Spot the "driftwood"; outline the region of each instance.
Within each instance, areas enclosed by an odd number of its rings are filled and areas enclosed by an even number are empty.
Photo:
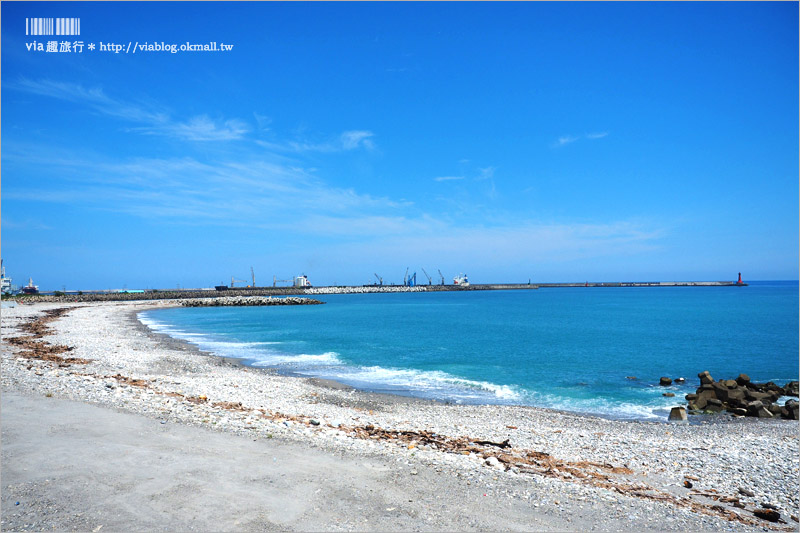
[[[76,308],[59,308],[44,311],[44,316],[33,319],[19,326],[19,330],[30,335],[6,338],[5,342],[23,349],[16,355],[28,359],[33,359],[55,363],[62,368],[75,364],[88,364],[90,360],[72,357],[64,357],[57,355],[73,350],[73,346],[55,345],[39,339],[54,332],[46,325]]]

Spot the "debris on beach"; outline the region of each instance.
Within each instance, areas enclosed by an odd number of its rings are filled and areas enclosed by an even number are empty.
[[[68,312],[77,308],[57,308],[44,311],[44,316],[34,319],[19,326],[19,330],[30,335],[6,338],[5,341],[23,349],[16,355],[28,359],[35,359],[55,363],[62,367],[69,366],[73,364],[87,364],[92,362],[88,359],[65,357],[58,355],[73,350],[73,347],[61,345],[54,345],[41,339],[46,336],[54,333],[46,324],[58,319]]]

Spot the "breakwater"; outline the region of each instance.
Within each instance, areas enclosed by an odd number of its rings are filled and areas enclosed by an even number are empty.
[[[300,296],[304,295],[421,292],[456,291],[517,290],[535,290],[541,288],[567,288],[590,287],[615,288],[642,287],[744,287],[748,284],[729,281],[670,281],[668,282],[610,282],[522,283],[518,284],[510,283],[455,285],[419,285],[411,287],[400,285],[324,286],[316,287],[276,287],[230,288],[220,291],[213,289],[179,289],[163,290],[153,289],[138,293],[112,292],[107,293],[97,292],[58,294],[16,295],[2,299],[6,301],[13,300],[21,303],[32,302],[63,303],[70,302],[126,301],[213,298],[223,296],[263,296]]]

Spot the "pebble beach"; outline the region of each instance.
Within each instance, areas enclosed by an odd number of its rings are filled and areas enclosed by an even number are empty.
[[[243,455],[263,452],[278,461],[276,449],[334,462],[320,467],[333,476],[339,466],[352,477],[353,486],[372,487],[375,469],[381,472],[380,482],[358,497],[358,505],[341,505],[342,497],[324,489],[289,520],[280,516],[281,505],[265,506],[255,522],[227,523],[215,513],[203,519],[181,514],[179,505],[164,528],[210,526],[214,529],[369,530],[464,530],[733,531],[797,530],[800,511],[800,464],[798,422],[783,420],[735,419],[725,416],[694,418],[690,424],[619,421],[522,406],[456,405],[358,391],[336,383],[278,374],[269,369],[253,368],[205,353],[188,344],[151,331],[136,319],[140,311],[177,304],[169,301],[88,303],[36,303],[2,309],[2,372],[3,414],[2,530],[79,529],[161,529],[156,524],[132,522],[123,514],[116,520],[90,513],[76,519],[72,510],[48,511],[42,480],[15,470],[14,440],[25,438],[24,420],[4,416],[15,400],[50,401],[55,410],[82,403],[176,431],[198,431],[229,443],[249,443]],[[284,471],[286,484],[310,483],[305,469]],[[113,491],[105,495],[108,510],[116,506]],[[41,344],[8,341],[25,336]],[[133,491],[134,479],[117,490]],[[151,494],[138,492],[143,501],[152,501]],[[31,330],[31,323],[50,316]],[[361,480],[358,465],[365,465]],[[321,489],[330,481],[317,481]]]

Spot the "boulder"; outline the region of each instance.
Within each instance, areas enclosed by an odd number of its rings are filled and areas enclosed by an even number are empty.
[[[659,384],[662,386],[668,386],[672,384],[672,379],[668,377],[661,377],[660,380]]]
[[[800,403],[796,400],[788,400],[785,404],[784,409],[786,410],[785,418],[793,420],[798,420],[798,416],[800,415]]]
[[[724,403],[737,405],[744,401],[745,397],[745,390],[740,388],[733,389],[717,390],[717,398],[724,402]]]
[[[705,397],[698,397],[692,402],[690,402],[690,405],[694,405],[696,408],[691,410],[701,410],[705,408],[707,404],[707,398]]]
[[[662,396],[667,397],[675,397],[675,394],[671,392],[665,392],[667,393],[663,393]]]
[[[798,397],[798,390],[799,388],[798,381],[793,381],[788,383],[783,389],[783,394],[787,396],[791,396]]]
[[[780,416],[783,408],[779,405],[775,403],[771,403],[767,408],[775,417]]]
[[[703,390],[700,390],[697,394],[697,399],[705,399],[706,401],[709,399],[717,399],[716,391],[707,389]]]
[[[670,412],[669,417],[669,421],[674,422],[688,422],[687,410],[683,407],[673,407]]]
[[[727,388],[732,389],[736,388],[738,385],[738,383],[734,380],[726,380],[723,382]]]
[[[698,377],[703,385],[708,384],[714,383],[714,379],[713,379],[708,371],[704,371],[700,373],[699,372]]]
[[[698,395],[694,393],[690,393],[685,395],[685,400],[687,400],[687,402],[691,402],[697,398],[698,396]]]
[[[763,392],[755,391],[748,388],[745,392],[745,396],[748,400],[755,401],[760,401],[766,399],[771,400],[772,396],[769,392]]]
[[[756,414],[754,415],[760,418],[774,418],[773,414],[767,407],[762,404],[761,406],[756,409]]]
[[[742,373],[737,377],[736,381],[738,385],[744,386],[748,383],[750,382],[750,377],[746,374]]]
[[[719,400],[715,398],[711,398],[707,400],[707,405],[705,406],[705,410],[715,412],[721,412],[724,408],[723,403]]]
[[[730,407],[726,409],[730,413],[735,416],[747,416],[747,409],[739,407]]]
[[[685,382],[685,378],[681,377],[674,379],[675,383],[683,383]]]

